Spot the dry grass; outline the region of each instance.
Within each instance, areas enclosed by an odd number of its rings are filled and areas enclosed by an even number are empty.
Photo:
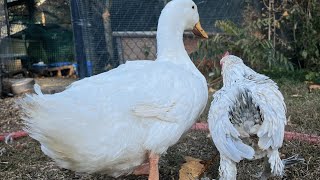
[[[280,89],[284,96],[288,111],[287,115],[290,119],[289,123],[288,130],[293,130],[299,132],[310,133],[320,135],[320,90],[309,93],[307,86],[307,84],[303,83],[298,83],[294,81],[290,81],[283,79],[279,79],[278,81]]]
[[[103,175],[95,175],[77,174],[73,172],[56,167],[52,161],[42,153],[38,143],[29,138],[24,138],[7,145],[0,141],[0,149],[6,149],[0,156],[0,179],[84,179],[100,179],[112,180],[114,179]],[[285,79],[278,79],[279,86],[285,97],[288,110],[288,114],[291,118],[286,130],[310,133],[320,135],[320,91],[309,93],[306,85],[302,82],[289,81]],[[211,140],[206,132],[189,132],[179,143],[168,150],[168,153],[161,158],[160,169],[161,179],[167,180],[178,179],[178,172],[184,160],[184,156],[190,156],[208,161],[216,151]],[[319,145],[313,145],[297,141],[285,142],[281,151],[287,158],[298,153],[306,159],[306,163],[296,165],[287,169],[285,179],[320,179],[320,151]],[[18,109],[13,104],[15,99],[9,98],[0,101],[0,132],[9,132],[17,130],[21,128],[20,114]],[[257,173],[262,168],[259,161],[250,162],[246,161],[242,161],[238,166],[238,180],[256,179],[252,175]],[[219,162],[215,162],[210,168],[207,175],[212,178],[216,178]],[[120,178],[129,180],[140,179],[148,179],[145,177],[140,177],[131,176]],[[202,116],[201,122],[206,120],[206,111]]]
[[[98,175],[78,174],[68,170],[62,169],[54,165],[54,162],[44,155],[41,151],[38,143],[30,138],[25,138],[8,145],[0,143],[0,150],[2,146],[6,151],[0,158],[0,179],[12,180],[15,179],[63,179],[77,179],[86,180],[93,179],[114,180],[116,179],[103,175]],[[181,139],[180,143],[169,149],[167,154],[163,155],[160,162],[160,169],[161,179],[178,179],[178,174],[180,167],[184,162],[184,156],[191,156],[206,159],[210,159],[212,155],[215,151],[212,145],[211,139],[207,135],[206,133],[198,132],[189,132],[185,138]],[[122,177],[117,179],[136,180],[145,180],[148,178],[144,176],[139,177],[135,176],[130,176],[128,177]]]

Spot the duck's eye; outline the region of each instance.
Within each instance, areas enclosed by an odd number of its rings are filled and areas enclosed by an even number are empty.
[[[194,7],[196,6],[192,6],[192,9],[196,8]]]

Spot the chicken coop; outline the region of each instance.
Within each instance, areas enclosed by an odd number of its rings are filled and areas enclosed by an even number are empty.
[[[82,78],[104,72],[116,67],[128,60],[144,59],[149,60],[155,60],[157,51],[156,34],[158,19],[162,9],[168,1],[164,0],[136,0],[132,1],[122,0],[114,1],[104,0],[85,0],[81,1],[71,0],[3,0],[1,4],[0,16],[1,24],[1,41],[0,45],[1,69],[2,77],[10,77],[20,74],[24,76],[69,76]],[[216,20],[227,19],[237,23],[241,23],[241,6],[245,6],[243,2],[236,0],[222,1],[224,0],[206,1],[195,0],[198,6],[202,24],[208,33],[212,35],[218,32],[214,24]],[[185,36],[186,49],[190,53],[197,47],[198,39],[186,31]]]

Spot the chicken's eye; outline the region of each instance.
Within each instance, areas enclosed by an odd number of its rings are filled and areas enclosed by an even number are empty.
[[[192,9],[195,9],[195,6],[192,6]]]

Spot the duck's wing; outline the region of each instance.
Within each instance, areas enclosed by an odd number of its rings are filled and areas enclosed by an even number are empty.
[[[29,104],[24,103],[25,111],[29,116],[25,118],[29,133],[36,139],[41,142],[45,142],[48,138],[44,137],[50,130],[54,132],[54,136],[59,136],[50,139],[58,139],[68,144],[74,144],[73,136],[65,137],[64,134],[66,126],[68,134],[74,134],[78,133],[78,138],[77,145],[81,146],[86,143],[97,137],[101,137],[99,142],[124,146],[131,143],[141,144],[145,142],[145,148],[150,149],[155,149],[160,153],[164,152],[169,146],[175,143],[181,136],[194,122],[206,104],[207,100],[207,88],[205,83],[204,83],[191,73],[169,63],[159,63],[150,62],[136,62],[128,63],[108,72],[84,79],[74,83],[66,91],[52,95],[36,96],[29,96]],[[118,136],[110,141],[100,134]],[[90,133],[79,133],[82,130]],[[130,138],[135,140],[129,143]]]
[[[227,157],[236,162],[238,162],[244,158],[251,159],[253,158],[255,152],[254,152],[253,148],[243,143],[241,139],[239,138],[240,134],[230,121],[230,117],[229,116],[231,113],[235,104],[237,103],[238,96],[245,92],[244,88],[238,86],[234,86],[229,88],[224,87],[213,95],[214,99],[211,104],[208,118],[209,128],[215,145],[219,151],[223,156]]]
[[[132,114],[145,128],[148,133],[147,135],[147,139],[144,144],[147,149],[156,149],[160,153],[165,151],[169,144],[170,146],[177,142],[181,135],[187,131],[194,123],[205,108],[208,97],[207,88],[206,84],[199,79],[194,75],[181,70],[175,69],[163,73],[159,72],[158,78],[153,82],[149,82],[148,85],[153,87],[145,89],[142,94],[144,98],[140,98],[130,109]]]
[[[138,104],[132,108],[132,113],[136,116],[141,118],[145,118],[153,120],[157,120],[166,122],[177,123],[178,119],[176,119],[175,115],[171,114],[177,107],[176,102],[177,98],[175,101],[174,99],[171,103],[155,102],[147,102]],[[190,104],[186,104],[187,108],[191,108]]]
[[[185,92],[180,92],[175,95],[181,94],[186,96],[183,97],[175,96],[167,97],[164,95],[160,95],[156,97],[147,101],[140,102],[133,106],[131,110],[133,115],[144,128],[141,129],[146,132],[146,138],[143,145],[146,149],[152,150],[160,154],[166,151],[168,147],[176,143],[179,139],[192,125],[197,119],[201,112],[200,113],[199,107],[203,110],[204,104],[200,103],[198,108],[194,101],[195,101],[194,97],[187,97]]]

